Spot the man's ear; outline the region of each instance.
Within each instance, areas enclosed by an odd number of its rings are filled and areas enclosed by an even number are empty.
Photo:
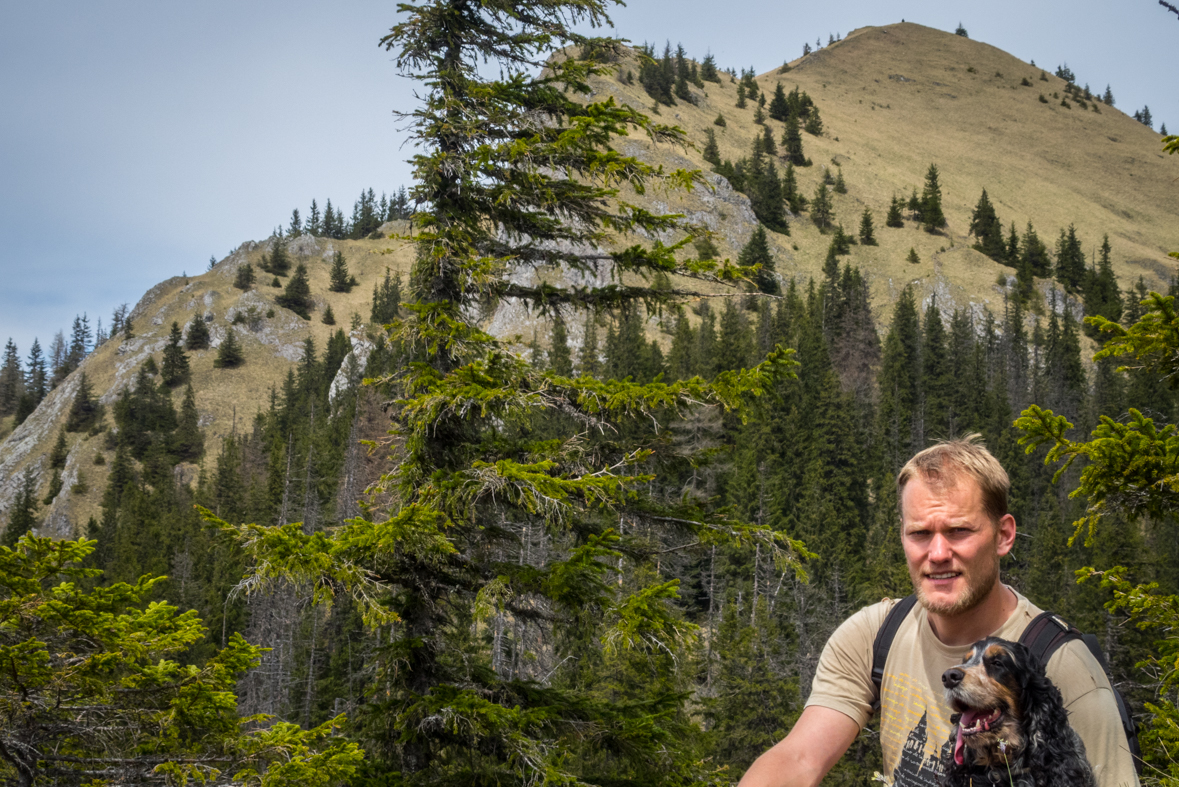
[[[1012,548],[1014,544],[1016,533],[1016,523],[1013,515],[1007,514],[1000,519],[998,524],[997,543],[997,551],[1000,557],[1008,554]]]

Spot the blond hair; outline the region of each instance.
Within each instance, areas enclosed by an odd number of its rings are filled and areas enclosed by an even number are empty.
[[[1009,476],[998,461],[983,445],[981,435],[974,433],[958,439],[940,442],[923,450],[910,459],[897,475],[898,503],[907,483],[918,475],[933,488],[953,488],[963,476],[973,480],[980,489],[984,511],[995,524],[1008,513]]]

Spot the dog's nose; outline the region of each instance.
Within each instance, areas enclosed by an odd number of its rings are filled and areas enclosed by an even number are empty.
[[[942,676],[942,681],[945,688],[952,689],[959,685],[962,681],[964,677],[964,672],[960,669],[956,668],[952,668],[945,671]]]

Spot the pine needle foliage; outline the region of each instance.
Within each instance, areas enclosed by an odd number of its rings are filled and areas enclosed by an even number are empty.
[[[308,731],[286,723],[265,724],[268,716],[239,716],[234,691],[237,678],[257,664],[263,651],[234,634],[223,649],[201,664],[191,662],[191,648],[203,639],[206,631],[195,611],[181,613],[176,606],[156,600],[163,577],[144,576],[132,584],[120,582],[97,586],[103,572],[82,566],[94,550],[96,541],[61,541],[24,535],[12,546],[0,546],[0,644],[6,666],[0,675],[0,707],[4,708],[0,730],[0,780],[7,784],[61,786],[84,784],[185,784],[266,786],[339,784],[355,774],[364,756],[359,747],[336,734],[343,716]]]
[[[378,486],[398,502],[386,519],[353,519],[330,532],[306,533],[300,524],[270,527],[212,522],[237,535],[253,565],[245,586],[251,590],[278,576],[307,584],[320,602],[347,594],[381,636],[377,680],[382,689],[363,710],[365,747],[379,759],[381,778],[392,784],[700,784],[723,779],[693,752],[699,731],[687,710],[681,655],[696,633],[677,610],[678,581],[661,577],[653,543],[748,546],[796,571],[805,548],[784,534],[649,492],[662,464],[678,460],[650,430],[688,408],[736,411],[792,373],[790,351],[776,349],[757,367],[667,383],[566,376],[533,367],[511,344],[487,334],[474,321],[475,309],[510,297],[542,314],[628,314],[682,300],[686,291],[624,283],[621,275],[735,282],[754,274],[723,261],[676,258],[696,237],[675,216],[654,214],[626,201],[628,193],[696,184],[699,172],[657,168],[608,146],[622,135],[642,134],[662,144],[683,144],[684,135],[610,99],[586,105],[572,99],[589,93],[586,77],[612,69],[604,62],[620,44],[579,33],[607,23],[605,0],[430,1],[401,7],[403,18],[382,41],[403,73],[423,83],[423,105],[408,116],[416,142],[413,235],[417,247],[405,315],[390,330],[414,362],[380,383],[402,392],[392,414],[401,449]],[[516,639],[519,664],[542,660],[545,670],[521,670],[497,656],[493,628],[509,617],[545,644],[537,650]],[[596,690],[590,663],[603,659],[644,674],[626,697]],[[593,283],[600,267],[614,274],[606,285],[558,286],[508,274],[557,264]],[[543,534],[550,544],[546,560],[516,558],[524,531]],[[683,239],[671,244],[648,240],[669,231]],[[589,61],[565,56],[575,51],[592,53]]]

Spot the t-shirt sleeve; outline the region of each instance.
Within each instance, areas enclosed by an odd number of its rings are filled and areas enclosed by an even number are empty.
[[[1086,757],[1094,771],[1098,787],[1136,787],[1139,783],[1122,725],[1115,697],[1103,669],[1082,641],[1072,641],[1061,647],[1049,660],[1048,675],[1061,691],[1071,726],[1081,738],[1085,746]]]
[[[821,653],[806,706],[819,706],[842,712],[862,727],[866,725],[872,714],[872,706],[877,694],[871,678],[873,644],[877,633],[894,601],[887,601],[861,609],[841,624],[830,637]]]

